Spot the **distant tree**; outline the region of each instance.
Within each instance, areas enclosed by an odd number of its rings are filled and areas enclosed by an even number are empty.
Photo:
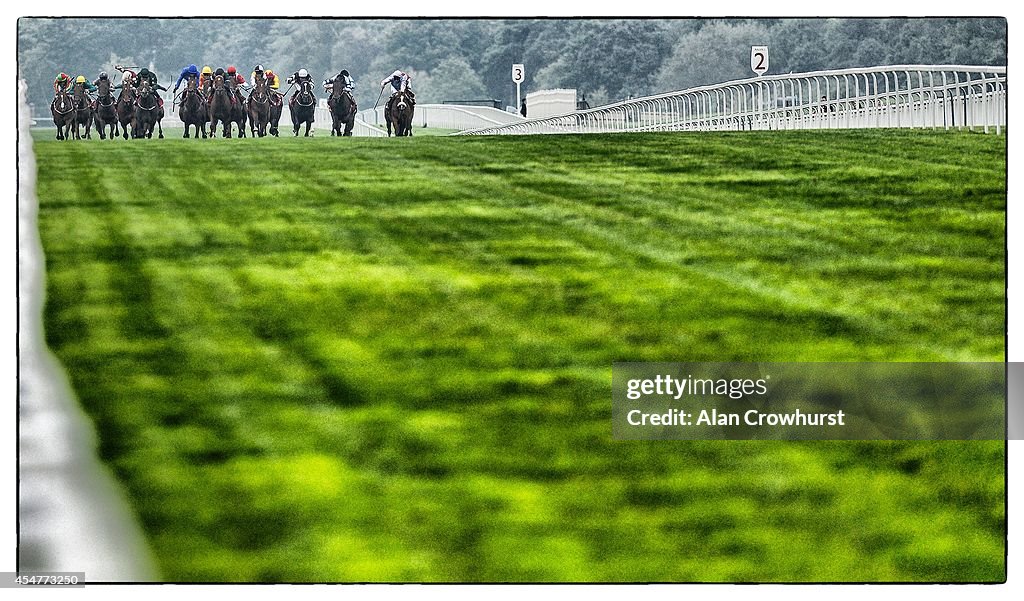
[[[486,96],[485,87],[480,77],[473,70],[467,61],[461,58],[446,58],[437,67],[430,72],[430,89],[418,84],[415,88],[418,96],[418,100],[423,99],[433,102],[440,102],[446,100],[480,99]]]
[[[764,24],[757,21],[733,22],[715,21],[706,25],[696,32],[683,36],[675,46],[670,57],[663,63],[657,77],[657,89],[662,90],[683,89],[753,76],[750,66],[750,46],[769,43],[769,30]],[[779,71],[772,65],[772,72]]]

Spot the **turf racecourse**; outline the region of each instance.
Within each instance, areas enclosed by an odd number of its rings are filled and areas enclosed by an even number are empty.
[[[46,334],[100,432],[102,456],[125,485],[167,579],[181,581],[1000,581],[1005,577],[1003,443],[923,442],[613,442],[610,421],[610,374],[613,361],[1003,360],[1005,137],[952,132],[856,131],[468,138],[356,139],[166,140],[61,143],[36,139],[41,233],[47,261]]]

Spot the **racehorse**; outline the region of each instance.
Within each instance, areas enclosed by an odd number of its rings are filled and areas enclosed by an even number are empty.
[[[210,119],[211,126],[210,134],[211,139],[215,137],[218,121],[222,123],[223,133],[223,138],[230,138],[232,129],[233,95],[229,89],[225,86],[224,78],[218,74],[214,80],[212,85],[212,89],[209,101]]]
[[[135,88],[129,83],[125,82],[123,86],[115,107],[117,119],[121,127],[122,135],[124,139],[129,139],[129,123],[134,131],[135,126],[135,103],[137,96]]]
[[[316,104],[316,99],[313,93],[313,83],[310,81],[299,81],[300,88],[299,92],[289,105],[293,128],[294,136],[298,136],[299,129],[302,123],[306,123],[305,138],[310,136],[310,130],[314,120]]]
[[[269,127],[269,133],[277,138],[279,134],[279,122],[282,114],[284,102],[283,101],[283,95],[273,90],[270,90],[270,104]]]
[[[267,89],[267,82],[264,80],[258,80],[255,84],[255,88],[250,94],[247,100],[247,109],[251,133],[252,137],[264,137],[266,134],[266,128],[270,117],[271,103],[271,99],[270,94]]]
[[[345,87],[345,77],[339,74],[334,81],[332,92],[328,102],[332,118],[332,136],[352,136],[357,109],[357,105],[351,94]]]
[[[76,119],[76,112],[73,100],[66,90],[62,89],[56,94],[51,104],[51,113],[57,130],[56,135],[56,140],[64,140],[69,139],[72,127]]]
[[[386,124],[389,138],[393,127],[396,136],[412,136],[412,123],[415,104],[410,92],[406,91],[397,93],[390,99],[385,111]]]
[[[179,116],[185,128],[183,138],[190,138],[189,129],[193,124],[196,128],[196,138],[202,132],[202,138],[207,139],[206,125],[208,118],[208,106],[197,88],[197,84],[194,78],[190,78],[182,95],[179,107]]]
[[[98,84],[98,96],[93,106],[95,113],[95,126],[101,140],[106,138],[106,127],[110,126],[110,139],[113,139],[119,135],[118,126],[118,116],[114,98],[111,92],[112,82],[108,79],[101,79]]]
[[[231,116],[230,121],[238,125],[238,137],[242,138],[246,137],[246,131],[247,111],[245,107],[245,99],[242,95],[238,87],[237,80],[233,77],[229,77],[226,82],[229,90],[235,100],[232,106]]]
[[[133,136],[139,138],[152,138],[154,124],[158,129],[160,138],[164,137],[160,122],[164,115],[164,111],[159,96],[147,80],[143,79],[139,85],[139,95],[136,102],[135,126],[133,130]]]
[[[76,139],[81,139],[79,129],[80,125],[85,127],[85,139],[91,139],[91,132],[93,117],[93,112],[91,102],[86,92],[84,84],[76,83],[74,87],[74,92],[73,101],[76,111],[76,117],[74,121],[74,131]]]

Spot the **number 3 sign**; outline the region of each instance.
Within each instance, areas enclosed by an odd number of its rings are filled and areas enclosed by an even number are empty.
[[[525,70],[523,64],[513,64],[511,73],[512,77],[512,82],[518,84],[524,81],[525,75]]]
[[[750,65],[752,70],[760,76],[764,74],[769,68],[769,57],[768,46],[751,46],[751,54]]]

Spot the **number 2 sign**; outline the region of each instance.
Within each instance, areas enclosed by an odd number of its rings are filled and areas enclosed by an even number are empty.
[[[764,74],[769,68],[769,55],[768,46],[751,46],[751,54],[750,65],[752,70],[760,76]]]

